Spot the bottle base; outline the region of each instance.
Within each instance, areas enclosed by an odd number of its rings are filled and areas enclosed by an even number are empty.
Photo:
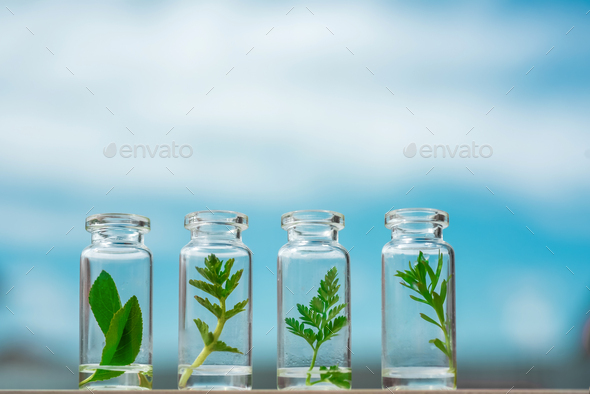
[[[82,390],[141,390],[152,390],[152,382],[153,370],[151,365],[137,364],[133,364],[126,366],[106,366],[95,364],[83,364],[79,366],[79,377],[80,383],[79,388]],[[105,371],[113,376],[109,379],[99,380],[91,380],[97,370],[101,370],[100,374],[104,377],[108,377]]]
[[[304,390],[314,391],[335,390],[345,390],[350,389],[341,387],[329,382],[321,382],[322,376],[318,367],[314,368],[310,374],[309,369],[305,367],[296,367],[294,368],[281,368],[278,370],[277,381],[277,386],[279,390],[295,390],[299,391]],[[346,374],[351,374],[351,368],[345,368],[341,367],[337,370],[341,373]],[[350,386],[350,382],[348,379],[348,383]]]
[[[192,390],[219,391],[248,390],[252,390],[252,368],[247,366],[215,365],[203,365],[193,370],[184,387],[178,386],[179,390]],[[185,371],[191,365],[180,365],[178,378],[180,382]]]
[[[382,371],[382,388],[392,390],[455,390],[454,384],[455,376],[448,368],[442,367],[401,367],[399,368],[389,368]]]

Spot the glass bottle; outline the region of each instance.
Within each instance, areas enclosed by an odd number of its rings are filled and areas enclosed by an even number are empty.
[[[282,228],[288,232],[288,243],[281,248],[278,254],[277,274],[278,310],[278,388],[300,390],[351,389],[350,314],[350,264],[347,250],[338,243],[338,231],[344,228],[344,216],[337,212],[306,210],[287,213],[281,216]]]
[[[79,385],[80,389],[98,390],[105,389],[134,390],[152,389],[152,252],[144,245],[144,234],[150,231],[150,220],[146,217],[132,214],[106,213],[89,216],[86,220],[86,230],[91,233],[91,244],[82,251],[80,262],[80,350]]]
[[[454,251],[452,247],[442,239],[442,230],[450,224],[447,212],[426,208],[410,208],[391,211],[385,215],[385,227],[392,229],[392,239],[382,248],[382,388],[436,390],[456,388],[455,313]]]
[[[251,333],[252,317],[251,276],[252,252],[242,241],[242,231],[248,228],[248,217],[241,213],[231,211],[209,210],[190,213],[185,218],[185,228],[191,231],[191,241],[181,249],[180,258],[179,340],[178,388],[198,390],[250,390],[252,386],[252,337]]]

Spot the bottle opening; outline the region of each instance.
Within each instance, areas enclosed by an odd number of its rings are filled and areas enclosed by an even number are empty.
[[[240,230],[244,230],[248,228],[248,216],[242,213],[233,211],[219,210],[207,210],[205,211],[198,211],[190,213],[185,216],[185,223],[184,225],[186,229],[191,230],[204,225],[219,225],[232,226],[236,227]]]
[[[335,228],[335,229],[340,230],[344,228],[344,215],[340,213],[326,210],[299,210],[286,213],[281,216],[281,225],[284,230],[294,226],[305,225],[327,225]]]
[[[85,227],[87,231],[92,232],[107,229],[135,230],[144,233],[150,232],[150,219],[144,216],[134,214],[120,213],[102,213],[92,215],[86,218]]]
[[[414,226],[418,227],[421,225],[428,224],[440,226],[442,228],[448,227],[449,223],[449,216],[447,212],[441,210],[429,208],[405,208],[391,211],[385,214],[385,227],[391,229],[395,227],[403,226],[410,227]]]

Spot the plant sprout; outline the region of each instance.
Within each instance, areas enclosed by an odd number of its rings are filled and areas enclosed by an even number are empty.
[[[105,336],[105,345],[103,349],[100,364],[105,369],[97,369],[91,376],[79,383],[79,388],[91,382],[108,380],[124,374],[125,370],[112,370],[112,366],[127,366],[134,362],[139,353],[142,341],[143,323],[142,314],[137,297],[133,296],[122,306],[116,285],[110,274],[103,270],[92,285],[89,294],[89,303],[94,316],[101,330]],[[139,372],[140,387],[151,388],[151,372]]]
[[[419,294],[422,298],[410,295],[413,300],[426,304],[433,308],[438,319],[438,322],[423,313],[420,313],[421,318],[428,322],[437,326],[442,330],[445,339],[444,342],[436,337],[428,342],[433,344],[446,355],[449,361],[449,370],[454,376],[454,387],[456,387],[456,378],[457,376],[450,333],[450,324],[448,316],[444,310],[444,304],[447,294],[447,286],[451,276],[444,280],[440,284],[440,294],[435,291],[440,279],[443,265],[443,257],[441,252],[438,256],[438,264],[435,273],[430,265],[428,259],[425,259],[423,254],[420,250],[417,263],[413,268],[411,262],[409,262],[409,270],[399,271],[394,276],[404,279],[400,284]]]
[[[209,327],[205,322],[200,319],[194,319],[197,328],[200,333],[205,346],[191,366],[186,368],[179,381],[179,388],[185,387],[194,369],[202,365],[208,356],[215,351],[243,354],[240,350],[229,346],[224,342],[219,339],[225,324],[228,320],[244,310],[249,299],[236,303],[231,310],[226,310],[226,299],[238,285],[241,277],[243,273],[243,269],[239,270],[230,276],[231,269],[234,263],[235,259],[229,259],[224,263],[213,254],[204,259],[205,267],[196,267],[197,272],[208,281],[190,279],[189,284],[219,300],[219,304],[213,303],[207,298],[203,298],[197,295],[194,298],[217,318],[217,326],[213,332],[209,332]]]
[[[339,288],[337,276],[337,269],[334,267],[327,272],[318,289],[318,295],[312,298],[309,304],[309,308],[301,304],[297,304],[297,308],[301,316],[299,319],[301,323],[296,318],[286,318],[287,329],[292,333],[304,339],[311,346],[313,353],[311,364],[307,374],[306,385],[310,386],[320,383],[331,383],[340,388],[351,389],[351,372],[340,372],[337,365],[328,367],[320,366],[320,379],[311,383],[311,372],[315,366],[317,355],[321,345],[338,335],[339,331],[347,325],[348,321],[346,316],[337,316],[346,306],[345,302],[336,306],[340,298],[337,294]],[[317,329],[317,333],[311,328],[305,328],[306,324]]]

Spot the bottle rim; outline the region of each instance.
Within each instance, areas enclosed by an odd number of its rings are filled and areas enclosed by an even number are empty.
[[[106,228],[121,229],[133,229],[143,233],[146,233],[150,231],[150,219],[147,217],[135,214],[123,213],[99,213],[87,217],[85,223],[85,229],[90,232]]]
[[[243,231],[249,227],[247,215],[239,212],[226,210],[205,210],[203,211],[196,211],[186,215],[184,221],[184,227],[189,230],[191,230],[199,226],[206,224],[230,225],[238,228]]]
[[[296,225],[328,225],[339,230],[343,229],[345,226],[345,218],[343,214],[328,210],[299,210],[286,213],[281,216],[281,226],[284,230]]]
[[[449,214],[442,210],[431,208],[403,208],[390,211],[385,214],[385,227],[390,229],[397,226],[408,223],[430,223],[438,225],[445,229],[449,224]]]

